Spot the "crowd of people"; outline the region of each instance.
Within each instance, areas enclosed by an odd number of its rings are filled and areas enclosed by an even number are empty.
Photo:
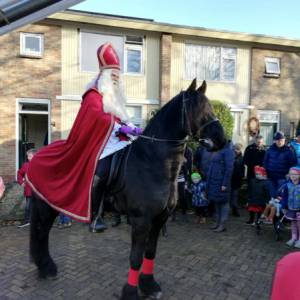
[[[182,219],[186,221],[186,214],[190,203],[194,209],[195,215],[195,223],[200,224],[206,223],[207,216],[214,217],[215,221],[210,228],[217,233],[225,231],[230,209],[233,216],[239,217],[239,192],[245,176],[248,188],[247,197],[247,209],[249,213],[249,218],[245,223],[252,226],[259,220],[264,219],[264,223],[272,223],[275,215],[279,215],[282,209],[287,208],[287,218],[291,220],[292,237],[286,244],[300,248],[300,131],[298,129],[296,139],[287,144],[283,132],[277,132],[274,136],[274,142],[267,150],[262,135],[256,135],[253,143],[247,146],[243,154],[243,147],[240,143],[233,144],[229,141],[223,149],[216,152],[210,152],[202,146],[198,147],[194,153],[188,146],[185,151],[184,160],[178,178],[178,204],[180,208]],[[36,152],[32,149],[27,152],[27,159],[18,172],[18,183],[24,186],[25,207],[24,222],[18,227],[25,227],[29,225],[30,214],[31,190],[24,178],[30,161]],[[60,213],[57,226],[61,228],[71,227],[72,219]],[[121,222],[121,215],[113,211],[114,220],[113,225],[117,227]],[[171,220],[176,221],[176,211],[174,209]]]
[[[210,152],[200,145],[193,154],[193,167],[191,167],[191,158],[186,157],[178,178],[179,204],[182,208],[182,216],[186,213],[187,202],[191,193],[191,203],[194,209],[197,223],[206,223],[206,216],[213,216],[215,221],[210,228],[217,233],[225,231],[230,209],[233,216],[239,217],[239,191],[244,181],[247,185],[246,206],[249,213],[249,218],[244,224],[253,225],[259,220],[271,224],[275,215],[279,216],[285,208],[286,218],[292,220],[292,238],[286,243],[290,246],[300,247],[300,203],[300,130],[297,130],[295,139],[287,143],[284,132],[275,132],[273,144],[268,148],[264,145],[264,140],[261,135],[257,135],[252,143],[246,147],[243,155],[243,146],[239,143],[233,144],[229,141],[223,149],[216,152]]]

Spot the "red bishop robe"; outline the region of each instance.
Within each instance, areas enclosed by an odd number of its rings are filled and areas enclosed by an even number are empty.
[[[90,222],[91,218],[91,190],[94,173],[100,156],[111,134],[114,124],[118,119],[113,115],[109,113],[105,113],[103,109],[102,95],[95,89],[90,89],[84,94],[80,109],[74,123],[67,140],[61,140],[54,142],[38,151],[33,158],[30,163],[26,179],[36,194],[56,210],[79,221]]]

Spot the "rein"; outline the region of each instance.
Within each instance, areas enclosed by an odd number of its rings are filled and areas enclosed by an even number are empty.
[[[183,93],[182,104],[182,116],[181,120],[182,124],[182,129],[185,129],[185,122],[187,126],[187,136],[186,138],[177,140],[178,139],[166,139],[156,138],[155,136],[139,135],[139,138],[147,139],[153,142],[168,142],[182,144],[186,143],[188,139],[188,136],[192,136],[191,124],[190,123],[186,106],[186,102],[188,102],[191,98],[192,97],[186,98],[185,97],[185,93]],[[202,129],[214,122],[219,121],[217,118],[215,118],[203,124],[199,129],[199,131],[204,130]]]
[[[147,139],[153,142],[170,142],[174,143],[183,144],[187,142],[187,137],[183,139],[178,140],[174,139],[164,139],[156,138],[153,136],[139,135],[139,138],[142,138]]]

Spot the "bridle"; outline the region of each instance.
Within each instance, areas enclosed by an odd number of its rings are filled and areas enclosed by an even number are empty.
[[[189,118],[186,106],[186,103],[191,100],[191,97],[187,98],[185,98],[185,92],[183,92],[182,104],[181,117],[181,126],[184,131],[186,127],[187,129],[187,136],[183,139],[165,139],[157,138],[154,136],[140,135],[139,138],[147,139],[153,142],[168,142],[172,143],[183,144],[187,142],[189,136],[193,136],[193,135]],[[208,121],[202,125],[200,127],[198,131],[202,130],[211,123],[219,121],[216,117],[213,119]],[[199,141],[200,141],[205,139],[199,139]]]

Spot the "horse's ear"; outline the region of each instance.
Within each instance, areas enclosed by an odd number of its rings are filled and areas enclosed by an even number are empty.
[[[197,82],[196,83],[196,78],[194,78],[192,82],[186,91],[188,92],[192,92],[196,90]]]
[[[197,90],[197,92],[202,92],[200,93],[205,94],[207,87],[206,81],[204,80],[202,84]]]

